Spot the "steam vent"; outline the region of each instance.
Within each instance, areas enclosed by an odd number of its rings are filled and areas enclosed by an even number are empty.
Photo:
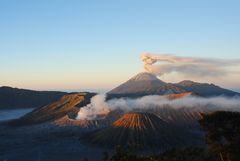
[[[149,113],[132,112],[130,113],[124,114],[121,118],[114,122],[110,127],[96,131],[92,133],[87,135],[85,139],[92,144],[96,144],[101,146],[105,146],[114,147],[117,145],[127,146],[128,145],[133,145],[139,148],[142,148],[159,146],[164,149],[172,148],[172,145],[177,146],[183,143],[185,139],[181,138],[181,134],[183,131],[174,128],[166,122],[161,119],[157,116],[153,114]]]

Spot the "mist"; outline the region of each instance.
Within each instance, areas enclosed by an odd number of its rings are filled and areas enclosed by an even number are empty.
[[[145,111],[149,110],[153,108],[163,108],[167,106],[169,108],[179,109],[184,108],[189,108],[194,110],[209,109],[209,111],[217,111],[221,110],[228,111],[240,111],[240,96],[233,97],[229,97],[221,96],[208,98],[192,96],[188,96],[172,100],[169,99],[165,96],[154,95],[144,96],[136,99],[124,98],[114,99],[106,101],[106,95],[95,95],[91,100],[90,104],[81,108],[80,109],[76,118],[76,119],[83,120],[87,119],[88,120],[93,120],[100,117],[97,116],[106,115],[111,111],[118,110],[123,110],[124,112],[128,112],[136,110],[141,111]]]

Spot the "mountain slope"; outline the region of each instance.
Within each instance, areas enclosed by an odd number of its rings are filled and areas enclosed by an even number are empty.
[[[74,118],[70,118],[70,116],[68,115],[66,115],[62,117],[61,118],[56,120],[51,123],[60,127],[76,127],[80,129],[80,128],[82,129],[89,130],[96,129],[108,126],[110,125],[110,121],[106,119],[94,120],[77,120]]]
[[[240,95],[239,93],[226,89],[220,87],[213,84],[203,83],[199,83],[187,80],[185,80],[178,83],[174,84],[176,86],[185,90],[185,91],[192,92],[196,93],[202,96],[217,96],[221,95],[230,96]]]
[[[117,87],[112,90],[108,92],[108,94],[110,97],[119,96],[119,97],[124,96],[128,96],[132,97],[137,96],[141,96],[153,94],[167,94],[180,93],[185,92],[184,90],[177,87],[172,84],[169,84],[164,82],[160,80],[154,75],[150,73],[146,72],[144,72],[138,74],[126,82]]]
[[[122,94],[141,93],[141,92],[146,93],[151,93],[155,92],[155,89],[159,88],[164,85],[166,84],[166,83],[160,80],[155,76],[152,74],[145,72],[144,73],[140,73],[135,76],[126,82],[117,87],[109,92],[109,94]]]
[[[167,149],[173,147],[179,146],[187,143],[187,142],[191,140],[186,138],[190,136],[183,130],[176,129],[166,122],[162,120],[154,114],[150,113],[131,112],[131,113],[124,114],[121,118],[114,122],[110,127],[99,130],[86,135],[84,139],[87,143],[96,144],[102,146],[106,146],[113,147],[117,145],[128,146],[126,145],[131,144],[136,145],[141,148],[156,147],[160,147],[163,149]]]
[[[0,87],[0,109],[3,108],[27,108],[40,107],[42,106],[58,100],[59,99],[64,95],[68,93],[64,92],[50,91],[38,91],[22,89],[7,87]]]
[[[75,114],[77,113],[79,109],[78,107],[81,107],[86,105],[90,103],[90,98],[96,94],[94,93],[74,93],[76,94],[71,94],[65,95],[59,100],[50,104],[37,109],[27,114],[19,119],[12,121],[11,124],[17,124],[15,125],[22,124],[32,124],[45,122],[49,121],[53,121],[65,116],[66,115]]]
[[[217,96],[221,95],[230,96],[240,95],[240,93],[235,92],[227,89],[222,88],[213,84],[203,83],[199,83],[191,81],[185,81],[187,80],[177,83],[167,83],[160,80],[154,75],[150,73],[146,72],[143,72],[138,74],[126,82],[115,88],[107,93],[108,95],[108,99],[114,98],[117,97],[138,97],[148,95],[162,95],[175,94],[179,94],[188,92],[192,92],[194,94],[201,96]]]

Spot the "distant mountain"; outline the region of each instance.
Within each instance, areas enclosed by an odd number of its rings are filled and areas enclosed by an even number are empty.
[[[137,96],[141,96],[153,94],[161,94],[159,95],[168,94],[173,94],[186,92],[186,91],[172,84],[169,84],[164,82],[160,80],[154,75],[150,73],[146,72],[142,72],[144,73],[140,73],[133,77],[131,79],[117,87],[112,90],[108,92],[108,95],[114,97],[128,96],[132,97]]]
[[[126,82],[117,87],[109,92],[109,93],[116,94],[122,94],[122,93],[126,94],[137,93],[153,93],[157,92],[156,90],[166,84],[166,83],[158,79],[155,75],[145,72],[144,73],[140,73],[135,76]]]
[[[50,104],[36,109],[17,120],[13,120],[10,124],[15,125],[23,125],[40,123],[49,121],[53,121],[61,118],[67,115],[70,117],[76,117],[72,115],[76,115],[80,107],[84,106],[90,103],[90,101],[91,97],[95,95],[95,93],[75,93],[73,94],[69,94],[65,95],[60,99]]]
[[[64,95],[68,93],[64,92],[50,91],[38,91],[23,89],[14,88],[3,86],[4,87],[0,87],[0,109],[3,108],[7,109],[12,108],[27,108],[40,107],[44,105],[48,104],[55,101],[59,99]]]
[[[199,83],[191,81],[185,81],[187,80],[177,83],[167,83],[160,80],[154,75],[150,73],[146,72],[143,72],[138,74],[126,82],[113,89],[107,93],[108,95],[108,99],[118,97],[137,97],[147,95],[162,95],[175,94],[179,94],[183,93],[190,92],[193,94],[201,96],[217,96],[221,95],[230,96],[240,95],[240,93],[235,92],[227,89],[222,88],[213,84],[203,83]]]
[[[217,96],[221,95],[230,96],[240,95],[240,93],[235,92],[227,89],[222,88],[213,84],[203,83],[194,82],[189,80],[185,80],[178,83],[174,84],[176,86],[185,90],[185,91],[192,92],[196,93],[202,96]]]

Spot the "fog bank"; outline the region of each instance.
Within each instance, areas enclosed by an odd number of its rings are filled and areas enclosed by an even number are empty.
[[[175,109],[186,108],[190,108],[196,110],[203,108],[208,108],[212,111],[217,110],[240,111],[240,98],[236,96],[237,97],[227,97],[221,96],[208,98],[189,96],[172,100],[168,99],[166,96],[152,95],[142,97],[134,99],[126,98],[113,99],[106,101],[106,95],[96,95],[91,99],[91,103],[81,108],[76,119],[83,119],[92,120],[101,115],[105,115],[111,111],[118,109],[128,112],[135,110],[143,110],[145,111],[151,108],[162,108],[168,106]]]

